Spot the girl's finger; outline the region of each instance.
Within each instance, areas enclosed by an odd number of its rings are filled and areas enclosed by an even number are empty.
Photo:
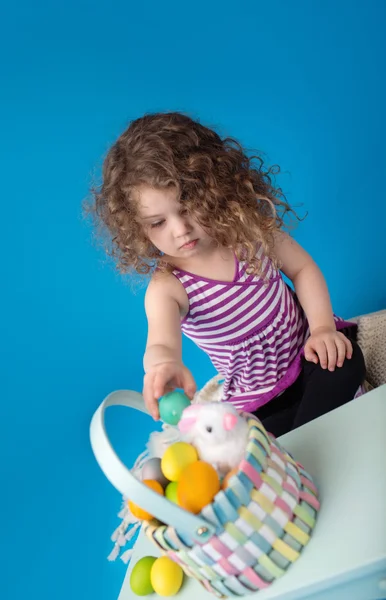
[[[163,396],[167,393],[174,390],[174,386],[173,386],[171,381],[168,380],[168,373],[160,371],[156,373],[154,381],[154,400],[152,404],[152,409],[151,413],[154,419],[158,421],[159,415],[159,409],[158,402],[159,398]]]
[[[313,347],[311,347],[313,346],[309,344],[305,346],[305,353],[304,351],[305,358],[307,361],[312,362],[316,364],[318,363],[318,356]]]
[[[320,365],[323,369],[326,369],[328,365],[328,360],[327,349],[325,343],[320,341],[315,344],[315,350],[317,354],[319,359]]]
[[[328,367],[329,371],[333,372],[335,369],[337,363],[338,353],[337,347],[335,341],[336,340],[330,339],[325,342],[325,343],[327,351]]]
[[[337,366],[341,368],[343,364],[346,356],[346,346],[342,338],[338,337],[335,342],[336,343],[337,351]]]
[[[190,399],[192,399],[197,389],[196,384],[192,375],[187,369],[184,373],[183,380],[183,388],[185,392]]]
[[[155,379],[154,375],[146,375],[144,381],[143,395],[145,404],[153,418],[156,420],[159,418],[158,403],[158,398],[155,392],[155,386],[154,388]]]
[[[346,348],[346,357],[351,360],[353,352],[353,347],[351,342],[345,335],[344,337],[344,341]]]
[[[165,390],[167,383],[167,381],[164,373],[163,373],[159,371],[155,374],[153,386],[154,394],[154,395],[157,399],[164,395],[165,394]]]

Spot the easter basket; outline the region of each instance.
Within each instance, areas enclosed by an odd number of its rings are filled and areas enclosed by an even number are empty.
[[[90,427],[90,436],[93,452],[103,472],[118,491],[156,517],[150,521],[144,521],[143,526],[146,535],[161,551],[181,566],[187,576],[195,578],[208,591],[219,597],[242,596],[267,588],[277,579],[283,576],[292,563],[296,561],[311,537],[319,508],[318,491],[311,477],[265,428],[255,416],[245,413],[248,422],[249,432],[244,455],[237,472],[229,480],[227,488],[218,492],[213,501],[197,515],[188,512],[152,490],[135,477],[121,461],[112,447],[105,429],[105,410],[111,406],[126,406],[147,413],[140,393],[127,391],[110,394],[99,407],[93,416]]]

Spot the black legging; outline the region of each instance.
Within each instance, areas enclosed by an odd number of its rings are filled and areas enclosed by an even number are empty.
[[[357,343],[351,340],[353,347],[353,354],[351,359],[346,359],[342,367],[336,367],[333,372],[321,368],[319,364],[314,364],[303,359],[303,367],[301,373],[295,382],[279,396],[260,408],[254,413],[262,422],[266,429],[277,437],[310,421],[344,404],[353,399],[360,385],[365,381],[365,364],[362,352]]]

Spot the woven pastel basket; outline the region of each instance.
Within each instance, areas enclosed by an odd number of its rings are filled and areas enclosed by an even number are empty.
[[[197,579],[205,589],[220,597],[246,595],[266,588],[285,573],[292,563],[298,559],[302,550],[309,540],[316,521],[319,505],[317,488],[301,464],[297,463],[272,435],[268,434],[260,421],[252,415],[244,414],[249,423],[249,435],[244,457],[237,473],[230,480],[227,489],[218,493],[211,504],[205,507],[199,515],[192,515],[157,494],[132,476],[116,455],[109,442],[104,426],[104,411],[107,406],[118,405],[130,406],[145,412],[142,397],[134,392],[115,392],[106,398],[94,415],[90,429],[93,451],[102,469],[108,478],[121,493],[158,517],[150,522],[144,522],[145,533],[161,550],[181,566],[186,574]]]

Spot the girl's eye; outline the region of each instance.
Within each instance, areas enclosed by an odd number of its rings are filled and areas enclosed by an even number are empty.
[[[183,215],[184,215],[188,214],[188,210],[185,208],[181,208],[180,210],[180,214]]]
[[[161,221],[154,223],[151,224],[151,228],[155,228],[159,227],[164,224],[165,220],[161,220]]]

